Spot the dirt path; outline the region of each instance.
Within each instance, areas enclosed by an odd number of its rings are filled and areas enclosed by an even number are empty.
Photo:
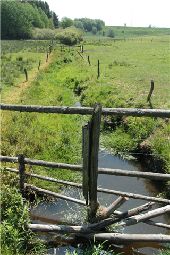
[[[27,82],[25,81],[16,85],[9,91],[4,96],[1,101],[4,103],[9,104],[15,103],[19,101],[21,98],[21,96],[25,90],[29,87],[41,71],[45,70],[53,61],[54,55],[54,53],[51,53],[50,58],[49,56],[48,62],[44,62],[41,66],[39,71],[35,69],[33,69],[30,73],[28,77],[30,79]]]

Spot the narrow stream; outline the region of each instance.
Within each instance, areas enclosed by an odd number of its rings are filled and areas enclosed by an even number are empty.
[[[42,223],[62,224],[66,222],[71,224],[75,223],[80,224],[85,216],[85,210],[82,210],[82,206],[80,206],[74,203],[58,199],[52,202],[42,202],[35,208],[31,212],[32,220],[37,223],[44,222]],[[99,175],[98,180],[98,186],[106,188],[128,192],[132,192],[149,196],[153,196],[157,195],[160,191],[158,184],[141,178],[131,177],[116,176],[104,175]],[[128,170],[141,171],[145,171],[139,163],[135,161],[124,160],[117,156],[114,156],[104,150],[99,152],[99,167],[124,169]],[[134,244],[124,246],[121,251],[124,251],[126,255],[138,254],[142,254],[149,255],[157,254],[158,248],[161,248],[160,244],[146,243]],[[160,228],[142,223],[134,225],[121,230],[124,233],[132,233],[159,234],[159,233],[166,234],[170,234],[170,232],[163,228]],[[120,207],[121,212],[127,210],[146,203],[147,201],[140,200],[134,199],[130,199]],[[101,205],[106,206],[113,202],[117,197],[111,194],[98,193],[98,199]],[[65,254],[66,249],[75,250],[69,243],[72,241],[68,240],[68,244],[62,244],[61,246],[55,249],[49,249],[49,254]],[[83,199],[79,189],[72,188],[66,188],[63,191],[64,194],[78,198]],[[155,221],[170,224],[170,218],[167,214],[154,219]],[[48,239],[52,237],[49,236],[44,238]],[[134,249],[138,252],[139,253],[134,253]]]

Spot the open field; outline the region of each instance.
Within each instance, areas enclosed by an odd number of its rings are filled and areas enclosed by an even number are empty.
[[[83,59],[79,55],[76,48],[65,48],[65,51],[61,52],[59,47],[56,47],[52,54],[53,61],[45,71],[40,71],[36,78],[27,89],[23,90],[19,97],[12,101],[13,103],[24,104],[51,105],[65,105],[72,106],[77,102],[81,102],[82,105],[88,106],[92,106],[97,102],[101,103],[104,107],[120,107],[163,108],[168,109],[170,106],[170,95],[169,90],[170,86],[169,71],[169,37],[158,37],[153,40],[149,38],[115,42],[110,40],[87,42],[84,45],[84,53],[82,53]],[[3,155],[9,155],[14,156],[20,153],[24,153],[27,157],[59,162],[72,163],[81,163],[81,126],[87,121],[88,117],[70,116],[16,113],[3,112],[2,132],[3,133],[2,144],[3,148],[2,151]],[[139,118],[129,117],[127,118],[115,118],[103,119],[102,126],[101,146],[107,147],[114,152],[124,156],[131,155],[136,156],[141,153],[152,155],[151,159],[163,161],[163,167],[169,172],[170,160],[170,145],[169,141],[170,127],[168,120],[163,120],[151,118]],[[80,176],[67,171],[54,171],[47,169],[37,168],[37,173],[47,174],[59,178],[63,178],[66,180],[79,180]],[[150,87],[150,81],[152,78],[155,82],[155,89],[150,104],[146,102],[147,97]],[[1,100],[7,103],[6,98],[13,95],[10,88]],[[100,76],[97,80],[97,60],[100,60]],[[39,186],[46,187],[46,183],[38,180]],[[88,64],[87,57],[89,54],[91,65]],[[161,167],[158,163],[156,167]],[[54,188],[52,184],[49,188]],[[30,167],[29,171],[33,171]]]

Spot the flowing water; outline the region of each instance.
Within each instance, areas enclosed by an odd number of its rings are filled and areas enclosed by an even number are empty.
[[[51,202],[42,202],[35,208],[31,212],[33,222],[41,223],[62,224],[66,222],[71,224],[75,223],[77,224],[81,224],[83,219],[85,216],[85,210],[82,210],[83,207],[76,204],[72,202],[67,202],[63,200],[58,199]],[[158,183],[147,180],[141,178],[105,175],[99,175],[98,180],[98,186],[104,188],[136,193],[145,195],[150,196],[156,196],[160,192],[160,188]],[[145,171],[142,167],[138,162],[134,161],[124,160],[117,156],[114,156],[104,150],[99,152],[99,167],[108,168],[122,169],[138,171]],[[122,247],[119,251],[124,251],[126,255],[139,254],[151,255],[157,253],[159,248],[162,246],[158,244],[148,243],[135,244],[127,245]],[[165,234],[170,234],[166,229],[153,226],[141,223],[135,225],[129,226],[121,230],[123,233],[158,234],[160,233]],[[66,249],[74,250],[72,243],[72,238],[66,241],[60,240],[61,246],[56,248],[49,249],[49,254],[65,254]],[[140,200],[136,199],[130,199],[120,207],[121,212],[130,209],[146,203],[147,201]],[[107,206],[114,201],[118,197],[111,194],[98,193],[98,199],[101,205]],[[73,188],[65,188],[63,191],[64,194],[78,198],[83,199],[80,190]],[[153,219],[157,222],[165,223],[170,225],[170,218],[168,215],[164,215]],[[52,237],[45,235],[44,238],[49,239]],[[56,236],[56,239],[60,238]]]

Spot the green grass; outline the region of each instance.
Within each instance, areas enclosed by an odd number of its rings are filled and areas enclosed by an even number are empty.
[[[153,108],[163,108],[168,109],[170,106],[170,96],[169,89],[170,85],[169,74],[169,38],[165,37],[156,37],[151,43],[151,38],[147,38],[116,42],[104,40],[103,42],[84,43],[84,61],[73,48],[62,53],[56,47],[54,61],[46,71],[40,73],[29,89],[23,92],[20,99],[17,103],[26,104],[53,105],[64,105],[73,106],[77,101],[81,101],[82,105],[87,106],[93,106],[96,102],[101,103],[103,107],[127,107],[148,108],[152,107],[146,101],[150,86],[150,80],[154,78],[155,84],[155,88],[151,102]],[[2,141],[4,155],[16,155],[23,152],[27,157],[69,163],[81,163],[81,129],[82,125],[89,118],[77,116],[64,116],[55,114],[15,113],[4,113],[6,125],[1,126],[4,134]],[[169,123],[159,119],[151,118],[136,118],[130,117],[122,118],[113,117],[104,119],[101,128],[102,132],[101,141],[101,145],[108,148],[114,152],[122,155],[136,152],[140,152],[141,145],[145,142],[150,151],[150,153],[164,161],[164,167],[168,172],[170,168],[170,145],[167,141],[170,134],[169,127]],[[67,171],[57,171],[37,168],[37,172],[47,173],[53,176],[77,180],[81,177]],[[101,74],[99,79],[97,79],[97,61],[99,58],[101,65]],[[112,127],[108,127],[103,123],[107,120],[112,123]],[[91,66],[88,65],[87,58],[88,54],[90,56]]]

